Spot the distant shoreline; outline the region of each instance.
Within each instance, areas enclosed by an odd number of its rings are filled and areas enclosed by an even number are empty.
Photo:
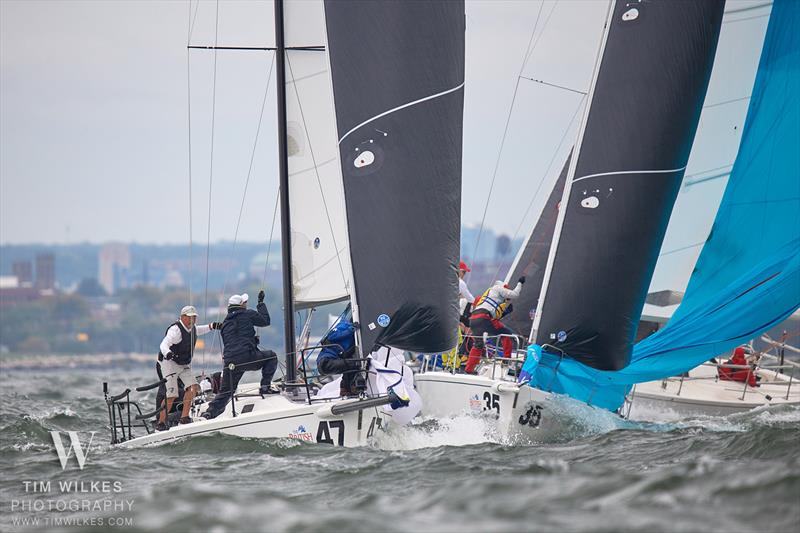
[[[142,353],[117,353],[113,354],[47,355],[13,354],[3,354],[0,358],[0,369],[4,371],[25,370],[47,370],[113,368],[121,366],[139,366],[152,365],[155,361],[155,355]]]

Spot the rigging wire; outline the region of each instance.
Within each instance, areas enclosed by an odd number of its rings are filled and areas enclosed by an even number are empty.
[[[191,12],[191,8],[192,0],[189,0],[189,27],[187,41],[187,48],[191,43],[191,39],[197,16],[199,10],[200,0],[197,0],[193,16]]]
[[[270,236],[267,245],[267,251],[265,263],[264,272],[262,279],[262,286],[266,286],[266,281],[268,270],[268,268],[271,251],[274,233],[276,218],[277,214],[280,195],[280,187],[277,195],[274,208],[273,213]]]
[[[542,80],[532,78],[524,76],[519,76],[523,79],[541,84],[552,87],[569,91],[578,94],[587,95],[587,92],[556,84],[547,82]]]
[[[213,164],[215,129],[216,86],[217,76],[217,52],[215,49],[213,59],[212,103],[211,128],[210,162],[209,173],[208,208],[207,231],[206,254],[204,297],[204,314],[207,314],[208,306],[208,294],[210,251],[211,212],[212,202]],[[218,39],[219,15],[219,0],[216,0],[215,28],[215,46],[217,45]],[[202,355],[203,368],[205,369],[206,363],[206,349],[204,344]]]
[[[191,52],[187,48],[187,119],[188,141],[188,191],[189,225],[189,261],[188,290],[188,305],[192,305],[193,298],[192,289],[193,267],[193,228],[192,189],[192,140],[191,136],[192,132],[191,117]],[[194,25],[192,14],[192,1],[189,0],[188,4],[189,10],[187,44],[191,41],[192,30]],[[196,17],[197,11],[196,7],[194,15]],[[199,0],[197,5],[199,8]]]
[[[266,81],[255,135],[251,153],[250,160],[245,182],[235,228],[231,254],[233,257],[238,243],[238,236],[250,180],[251,179],[255,156],[260,134],[266,102],[267,101],[275,60],[275,55],[273,53]],[[224,301],[230,274],[231,265],[229,262],[226,272],[220,298]],[[218,310],[218,319],[221,315],[222,311]]]
[[[251,178],[255,155],[260,135],[261,126],[263,121],[263,115],[268,95],[274,64],[275,57],[273,54],[267,77],[255,135],[247,174],[243,191],[232,244],[231,256],[233,256],[237,247],[238,241],[238,236],[249,184]],[[232,262],[229,262],[226,268],[223,285],[218,302],[224,302],[228,284],[230,277],[231,266]],[[216,346],[216,343],[219,337],[215,336],[212,340],[212,353]],[[217,309],[217,321],[222,317],[223,308]],[[203,361],[203,374],[205,374],[205,358]]]
[[[752,95],[748,95],[743,97],[722,101],[711,104],[704,105],[702,109],[706,109],[724,105],[750,99]]]
[[[286,61],[297,101],[301,119],[308,144],[310,154],[326,217],[330,231],[338,264],[344,287],[348,287],[347,279],[341,259],[341,252],[336,241],[335,233],[327,203],[321,182],[315,156],[304,115],[302,103],[293,73],[289,54],[286,54]]]
[[[522,74],[529,58],[539,40],[538,38],[534,45],[534,40],[544,5],[544,1],[540,5],[535,22],[517,78],[505,124],[503,133],[495,164],[485,205],[477,237],[472,256],[473,261],[477,256],[486,218],[494,187],[501,158],[511,119]],[[558,2],[555,3],[547,19],[548,22]],[[547,21],[542,29],[546,27]]]
[[[552,155],[547,167],[540,180],[536,190],[527,207],[519,223],[511,240],[512,243],[518,236],[539,193],[546,178],[550,174],[553,165],[570,131],[575,120],[578,116],[580,111],[584,106],[587,98],[585,94],[580,100],[568,124],[563,133],[555,150]],[[493,277],[493,279],[498,279],[497,277],[503,264],[502,260],[498,265]]]

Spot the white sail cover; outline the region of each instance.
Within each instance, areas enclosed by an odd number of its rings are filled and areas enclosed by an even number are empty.
[[[399,397],[407,400],[409,405],[394,408],[390,405],[382,406],[382,411],[392,417],[392,422],[399,425],[403,425],[408,423],[420,413],[424,402],[414,387],[413,373],[405,364],[402,350],[390,348],[381,348],[378,353],[373,353],[368,356],[371,361],[368,376],[367,390],[370,397],[374,397],[386,395],[390,388]],[[341,376],[325,385],[314,398],[319,399],[334,399],[340,397]]]
[[[285,44],[287,48],[319,48],[315,50],[286,50],[286,83],[287,133],[293,293],[296,309],[347,299],[349,275],[345,213],[330,76],[326,54],[323,48],[325,41],[324,5],[321,0],[293,0],[285,3]]]

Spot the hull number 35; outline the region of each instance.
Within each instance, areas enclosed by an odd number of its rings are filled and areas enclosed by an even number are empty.
[[[527,425],[533,428],[539,427],[541,421],[542,413],[542,405],[528,405],[525,413],[519,417],[518,421],[520,425]]]
[[[498,394],[492,394],[487,391],[483,393],[483,398],[484,402],[483,411],[489,411],[493,410],[496,411],[496,415],[500,415],[500,398]]]

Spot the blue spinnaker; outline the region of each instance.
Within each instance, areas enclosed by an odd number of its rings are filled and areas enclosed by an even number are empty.
[[[568,395],[591,404],[613,410],[621,406],[631,385],[677,375],[758,336],[783,321],[800,307],[800,97],[800,3],[793,0],[776,0],[773,5],[739,151],[711,232],[697,262],[682,303],[666,327],[635,345],[630,365],[621,370],[612,372],[595,370],[572,359],[544,352],[538,362],[529,356],[523,371],[531,386]]]

